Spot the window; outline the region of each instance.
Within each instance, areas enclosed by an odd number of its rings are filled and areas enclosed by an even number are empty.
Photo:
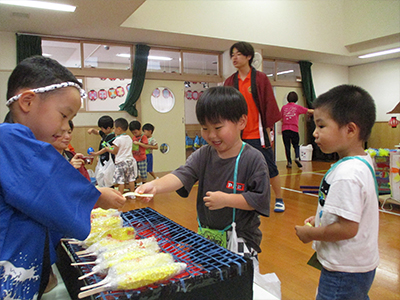
[[[277,61],[277,73],[276,73],[278,82],[279,81],[284,80],[286,81],[301,82],[301,76],[299,64],[295,62],[285,62]]]
[[[59,63],[68,68],[81,68],[80,42],[69,42],[49,40],[42,39],[42,50],[43,56],[51,57],[53,59],[57,60]]]
[[[147,71],[151,72],[172,73],[180,73],[180,51],[173,51],[154,49],[150,49],[148,59],[147,67]]]
[[[263,71],[268,77],[272,81],[283,81],[296,83],[301,82],[301,76],[300,67],[297,62],[288,62],[276,60],[263,60]]]
[[[183,52],[183,60],[184,66],[183,73],[191,74],[210,75],[218,75],[218,55],[212,54],[205,54],[195,53]]]
[[[125,70],[129,70],[131,67],[131,46],[112,45],[106,44],[100,44],[84,43],[83,47],[84,57],[84,67],[87,68],[117,69]]]

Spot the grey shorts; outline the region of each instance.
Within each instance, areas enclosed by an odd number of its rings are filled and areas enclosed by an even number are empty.
[[[123,184],[135,181],[137,176],[137,166],[136,161],[132,160],[128,160],[122,162],[115,165],[115,171],[113,179],[114,184]]]

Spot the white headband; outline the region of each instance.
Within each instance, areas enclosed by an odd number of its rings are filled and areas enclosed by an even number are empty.
[[[73,87],[77,88],[80,92],[81,98],[86,98],[86,93],[80,86],[80,85],[74,82],[61,82],[63,83],[49,85],[49,86],[42,87],[30,90],[31,92],[38,93],[43,93],[55,90],[56,89],[67,87]],[[6,105],[9,106],[14,102],[18,100],[21,97],[22,93],[12,97],[6,101]]]

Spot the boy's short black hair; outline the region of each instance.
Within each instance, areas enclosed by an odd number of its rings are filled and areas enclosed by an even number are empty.
[[[245,42],[238,42],[231,46],[230,51],[230,57],[232,57],[233,50],[236,48],[242,55],[247,56],[251,56],[251,58],[249,61],[249,65],[251,66],[255,53],[253,46],[249,43]]]
[[[116,129],[117,127],[122,129],[123,131],[127,131],[128,127],[128,121],[126,119],[122,118],[119,118],[115,120],[114,125]]]
[[[25,88],[32,89],[65,82],[73,82],[82,87],[82,85],[70,71],[55,60],[47,57],[39,56],[32,56],[21,61],[14,69],[8,80],[7,99],[9,99],[17,94],[18,90]]]
[[[196,105],[196,115],[199,122],[203,126],[207,121],[213,124],[225,120],[237,123],[243,115],[247,115],[248,111],[246,101],[243,95],[235,88],[227,86],[220,86],[216,87],[212,87],[206,90],[201,96]]]
[[[287,101],[291,103],[296,103],[298,100],[298,96],[296,92],[292,91],[287,95]]]
[[[314,109],[321,108],[327,110],[333,120],[341,127],[351,122],[353,122],[359,127],[360,131],[359,139],[363,141],[367,141],[371,133],[372,128],[375,122],[376,114],[376,109],[374,101],[370,94],[360,87],[352,85],[340,85],[319,96],[313,103]]]
[[[139,121],[135,120],[133,122],[132,120],[129,124],[129,129],[130,131],[137,130],[141,130],[141,123]]]
[[[108,128],[113,128],[114,124],[114,119],[113,121],[112,117],[106,115],[101,117],[100,117],[98,121],[98,127],[107,129]]]
[[[148,123],[147,123],[143,125],[142,129],[143,131],[146,130],[151,131],[152,134],[154,131],[154,126],[152,124]]]

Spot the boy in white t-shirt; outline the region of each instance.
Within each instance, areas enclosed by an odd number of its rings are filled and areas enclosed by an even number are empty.
[[[378,194],[376,181],[371,157],[364,150],[364,143],[368,138],[375,121],[375,104],[371,96],[364,89],[350,85],[341,85],[318,97],[314,103],[314,120],[316,128],[313,134],[316,143],[324,153],[330,153],[337,152],[340,158],[325,175],[320,185],[318,209],[316,215],[306,219],[303,226],[295,226],[296,234],[304,244],[313,241],[313,247],[316,251],[318,260],[322,267],[316,300],[369,299],[368,293],[372,284],[379,261],[378,238],[379,225]]]
[[[114,124],[115,130],[114,130],[116,137],[113,142],[113,146],[104,148],[106,151],[115,155],[115,171],[113,179],[114,183],[118,185],[118,188],[121,193],[123,193],[125,188],[125,184],[128,183],[130,191],[134,192],[135,186],[135,180],[137,176],[137,164],[132,154],[132,140],[130,136],[126,132],[128,129],[128,122],[125,118],[120,118],[115,120]]]

